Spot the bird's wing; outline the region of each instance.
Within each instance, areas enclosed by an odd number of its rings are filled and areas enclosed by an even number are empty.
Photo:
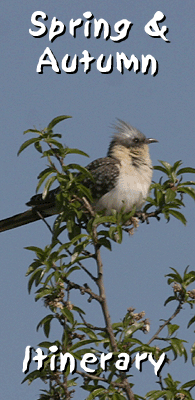
[[[90,172],[94,179],[94,182],[89,179],[91,178],[84,178],[83,184],[91,189],[92,195],[94,200],[98,199],[105,194],[114,188],[116,184],[116,181],[119,175],[119,167],[120,163],[119,160],[109,157],[105,157],[97,159],[89,164],[86,167]]]

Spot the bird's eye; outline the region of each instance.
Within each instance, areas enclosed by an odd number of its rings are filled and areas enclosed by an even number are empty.
[[[134,138],[134,143],[139,143],[139,139],[138,138]]]

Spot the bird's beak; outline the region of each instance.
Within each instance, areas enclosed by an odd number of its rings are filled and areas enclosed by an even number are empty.
[[[145,144],[146,143],[147,144],[154,143],[158,142],[158,140],[151,138],[146,138]]]

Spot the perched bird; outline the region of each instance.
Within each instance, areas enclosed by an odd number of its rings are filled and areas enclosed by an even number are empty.
[[[144,203],[148,193],[152,177],[152,165],[149,153],[148,144],[157,142],[157,139],[146,138],[145,135],[135,128],[119,119],[118,123],[115,127],[115,131],[111,140],[106,157],[97,159],[92,162],[86,167],[94,178],[93,182],[89,177],[84,178],[83,184],[91,190],[94,201],[94,207],[96,212],[105,209],[108,216],[112,209],[120,211],[123,206],[126,212],[130,212],[135,204],[137,210],[140,210]],[[59,187],[50,191],[44,200],[41,194],[33,196],[27,204],[31,209],[6,219],[0,221],[0,232],[24,225],[37,220],[41,218],[41,216],[45,218],[55,213],[55,201],[56,195],[59,191]]]

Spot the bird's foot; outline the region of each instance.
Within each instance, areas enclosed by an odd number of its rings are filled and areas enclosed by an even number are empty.
[[[125,226],[134,225],[130,228],[127,228],[126,231],[130,234],[128,235],[133,235],[136,228],[137,229],[139,225],[139,219],[136,217],[131,217],[127,222],[126,220]]]

